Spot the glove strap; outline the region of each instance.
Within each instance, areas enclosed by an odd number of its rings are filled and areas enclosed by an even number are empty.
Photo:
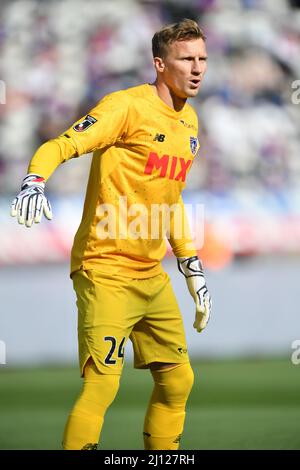
[[[34,186],[38,186],[44,188],[45,186],[45,180],[42,176],[35,174],[28,174],[23,180],[21,189],[23,190],[28,188],[29,187]]]

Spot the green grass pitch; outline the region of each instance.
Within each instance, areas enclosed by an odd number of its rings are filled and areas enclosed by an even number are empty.
[[[271,359],[255,359],[231,361],[192,361],[195,374],[195,383],[188,404],[185,430],[180,449],[300,449],[300,366],[294,366],[288,358],[279,360]],[[0,373],[0,449],[60,449],[61,436],[68,413],[81,387],[81,382],[77,368],[57,367],[10,369],[6,366],[1,366]],[[107,413],[101,439],[101,448],[106,450],[129,449],[142,449],[142,431],[144,415],[152,386],[150,372],[134,370],[130,364],[125,366],[118,395],[115,401]]]

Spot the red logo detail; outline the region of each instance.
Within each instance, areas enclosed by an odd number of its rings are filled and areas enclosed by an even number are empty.
[[[170,158],[170,155],[164,155],[160,158],[156,152],[150,152],[145,168],[144,173],[147,174],[152,174],[154,169],[159,170],[160,168],[160,172],[159,176],[162,177],[168,176],[169,179],[175,179],[176,181],[180,181],[185,182],[187,173],[190,166],[191,166],[192,160],[187,160],[187,161],[183,158],[174,156]],[[178,162],[180,167],[180,171],[175,175],[176,170],[178,166]],[[167,176],[167,173],[170,161],[171,163],[169,172]]]
[[[43,182],[44,180],[44,178],[40,177],[41,178],[36,178],[33,180],[31,181],[36,182]]]

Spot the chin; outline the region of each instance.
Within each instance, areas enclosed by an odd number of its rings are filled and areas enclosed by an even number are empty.
[[[199,88],[192,90],[188,90],[186,94],[187,96],[187,98],[191,98],[196,96],[198,94],[199,90]]]

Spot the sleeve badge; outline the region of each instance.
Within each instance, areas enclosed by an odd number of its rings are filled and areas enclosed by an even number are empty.
[[[84,120],[74,126],[73,129],[77,132],[82,132],[86,130],[90,127],[95,123],[97,122],[97,119],[89,115],[87,115],[84,119]]]

